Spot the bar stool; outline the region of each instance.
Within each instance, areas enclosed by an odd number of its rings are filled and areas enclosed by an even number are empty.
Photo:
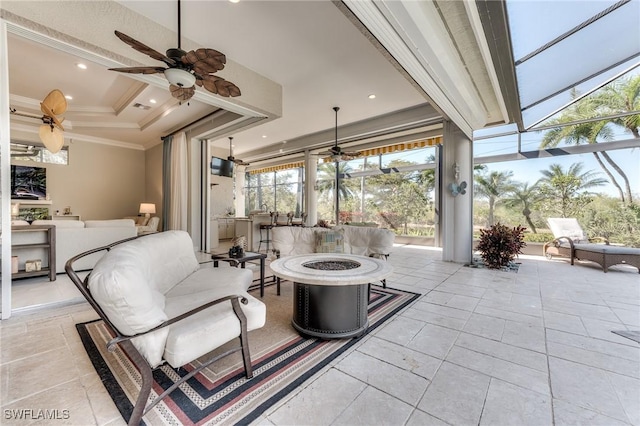
[[[270,222],[263,222],[259,223],[260,239],[258,248],[258,252],[260,252],[262,242],[266,243],[266,252],[269,253],[270,235],[270,231],[274,226],[274,222],[277,217],[278,213],[276,212],[270,212]],[[264,230],[266,233],[266,238],[263,234]]]

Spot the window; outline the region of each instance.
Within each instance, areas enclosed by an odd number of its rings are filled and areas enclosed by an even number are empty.
[[[42,145],[11,142],[10,146],[11,152],[11,160],[55,164],[67,165],[69,160],[68,153],[68,147],[63,147],[61,150],[54,154],[47,150]]]

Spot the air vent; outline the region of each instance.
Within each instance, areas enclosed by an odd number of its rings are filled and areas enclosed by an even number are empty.
[[[139,103],[136,103],[132,106],[134,107],[143,110],[148,110],[152,107]]]

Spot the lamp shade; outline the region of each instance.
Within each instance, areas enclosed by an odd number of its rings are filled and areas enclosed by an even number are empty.
[[[144,214],[154,214],[156,213],[155,204],[151,203],[140,203],[139,213]]]

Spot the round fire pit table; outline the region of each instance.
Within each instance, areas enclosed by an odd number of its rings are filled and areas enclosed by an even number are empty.
[[[301,334],[327,339],[355,337],[363,334],[368,328],[369,283],[379,281],[389,276],[393,270],[389,263],[374,258],[345,254],[305,254],[281,258],[271,262],[270,268],[277,277],[292,281],[294,285],[294,292],[292,324]]]

